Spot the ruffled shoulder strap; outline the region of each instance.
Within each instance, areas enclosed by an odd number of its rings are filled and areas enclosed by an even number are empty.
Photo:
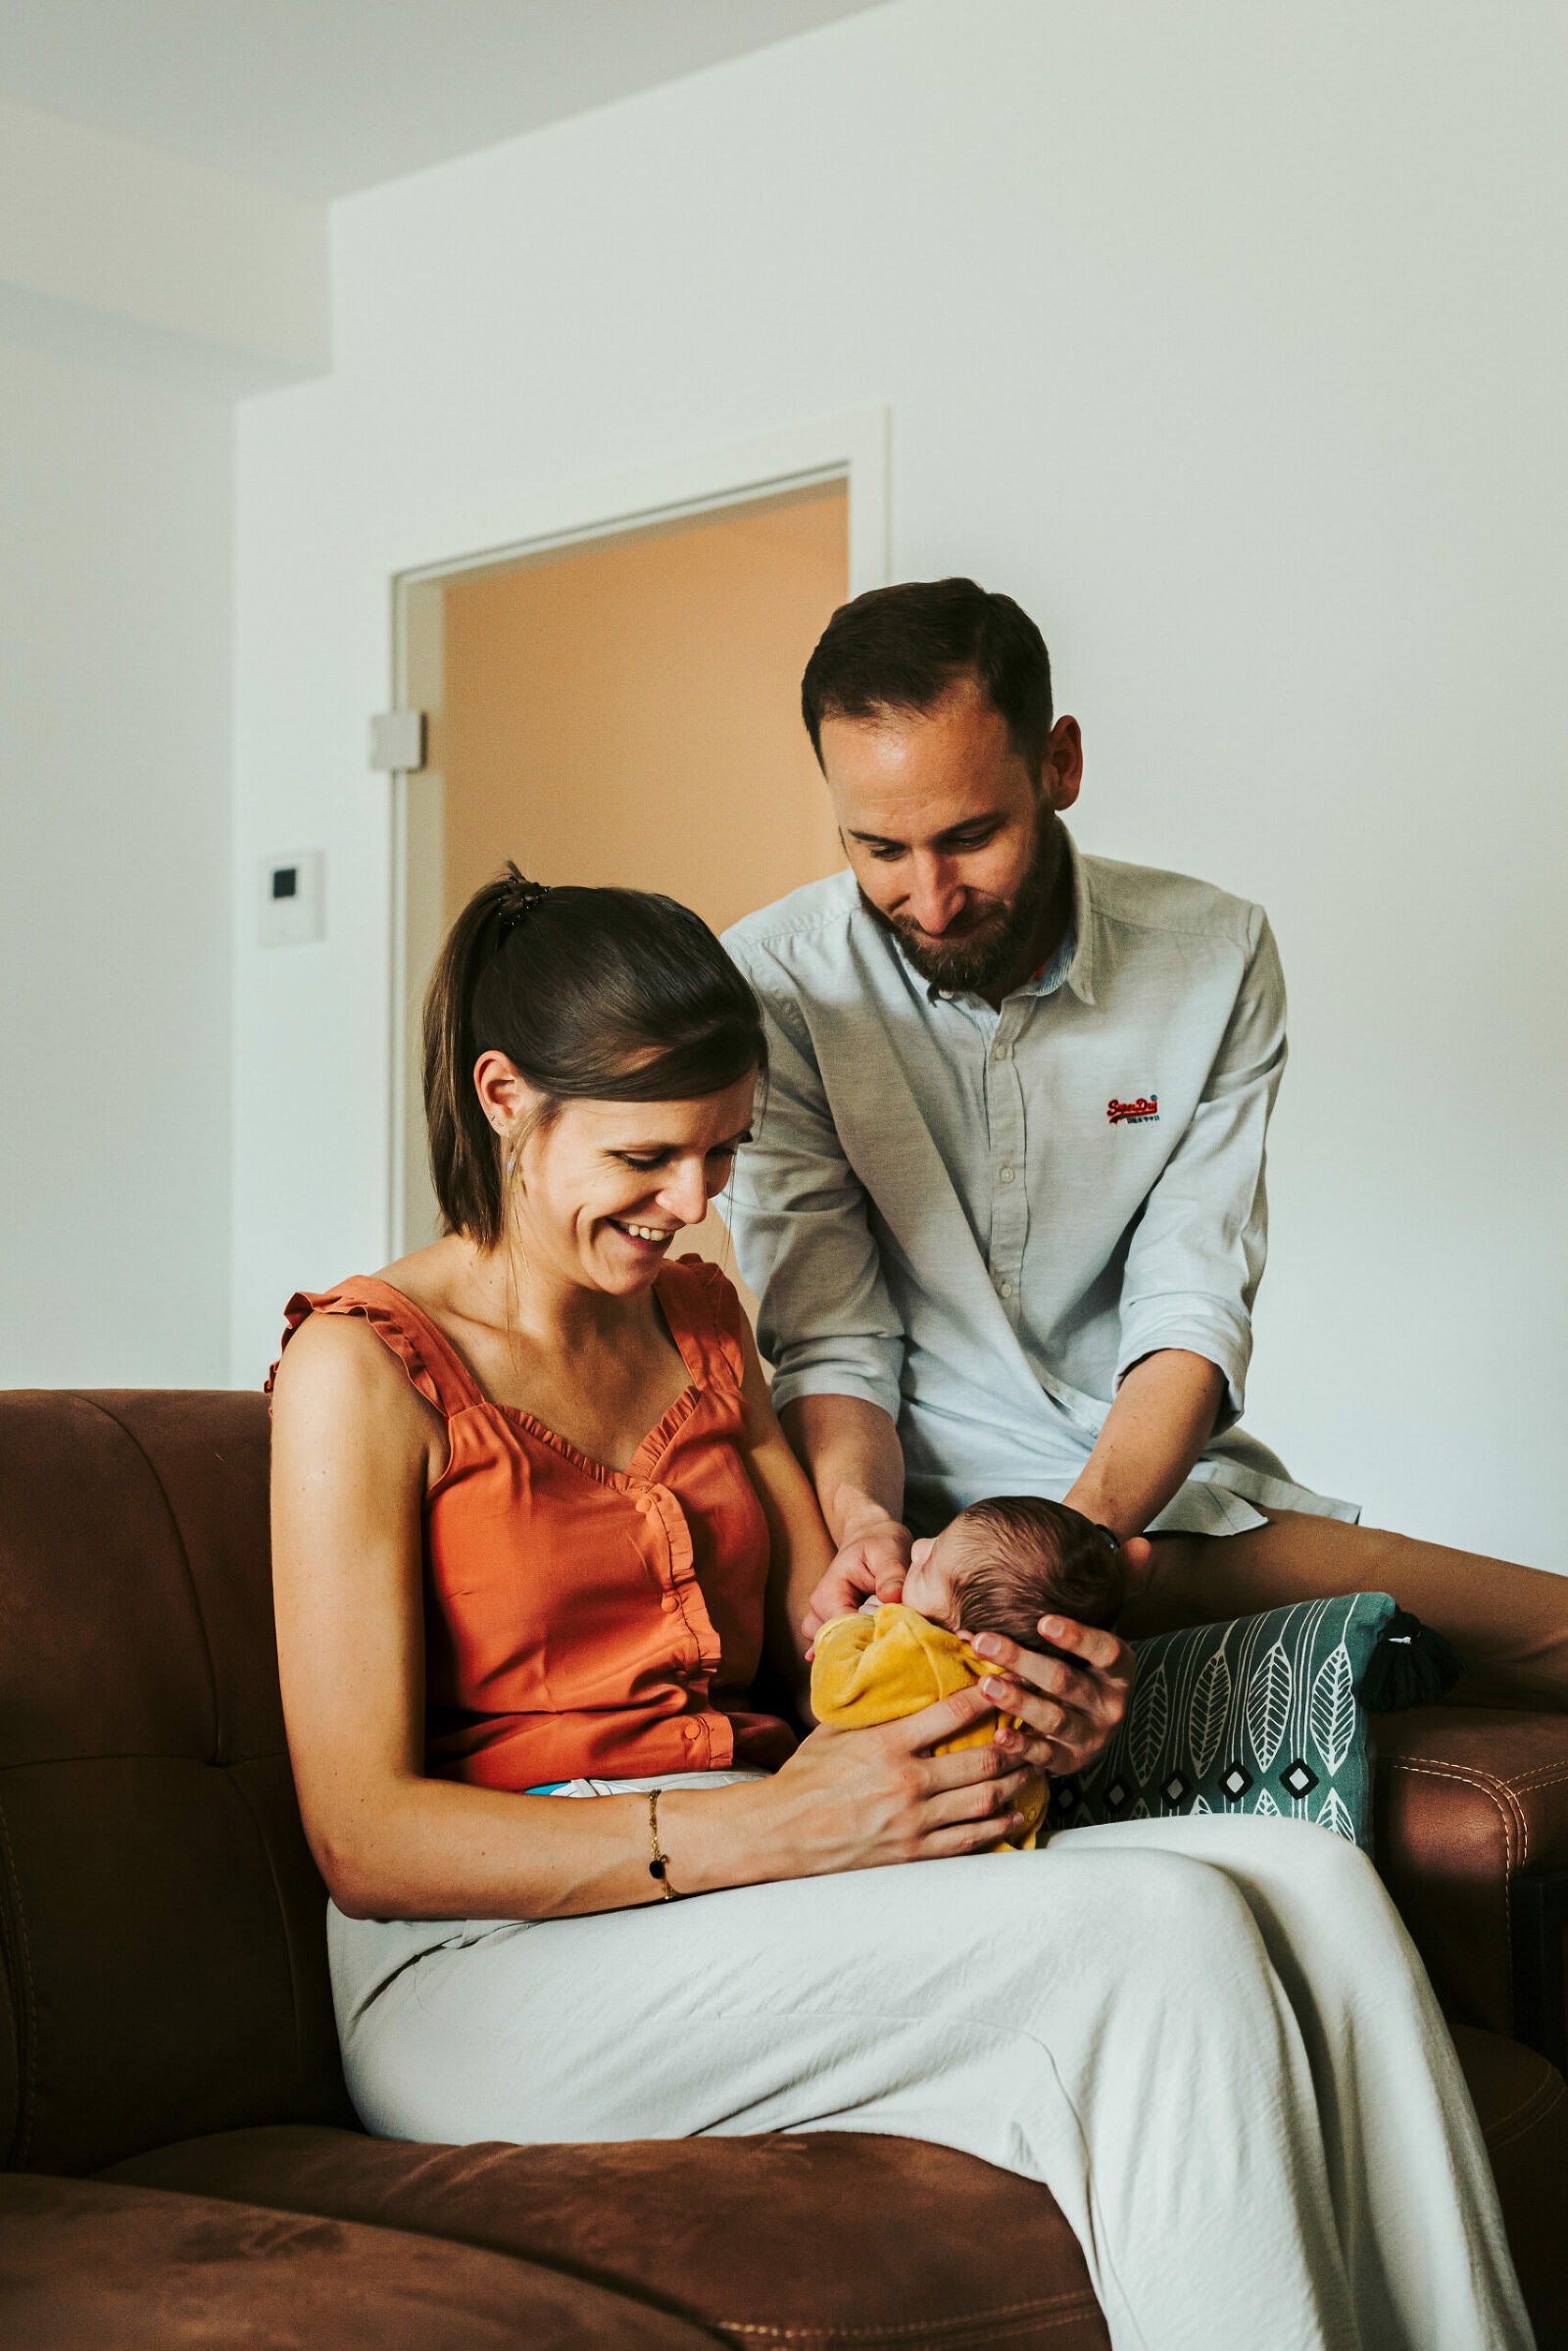
[[[402,1365],[416,1391],[446,1418],[485,1400],[473,1377],[438,1327],[409,1297],[394,1286],[373,1277],[354,1277],[322,1294],[297,1293],[288,1302],[279,1357],[297,1329],[314,1313],[361,1316]],[[270,1394],[277,1366],[275,1361],[265,1385]]]
[[[662,1269],[657,1284],[659,1298],[683,1353],[701,1358],[707,1378],[739,1388],[744,1383],[746,1314],[736,1290],[718,1266],[692,1253]]]

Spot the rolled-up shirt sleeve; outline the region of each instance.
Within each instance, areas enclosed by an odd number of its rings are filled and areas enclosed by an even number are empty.
[[[759,1102],[754,1141],[739,1154],[731,1190],[718,1204],[732,1232],[740,1270],[760,1298],[759,1345],[774,1368],[773,1398],[777,1407],[808,1394],[835,1394],[863,1398],[899,1418],[905,1334],[885,1280],[863,1188],[845,1157],[799,1005],[767,988],[764,975],[749,961],[744,966],[761,1004],[769,1048],[769,1072]]]
[[[1193,1116],[1150,1195],[1128,1247],[1121,1295],[1117,1380],[1139,1360],[1159,1349],[1182,1348],[1202,1355],[1222,1370],[1227,1387],[1216,1427],[1227,1426],[1242,1414],[1251,1344],[1251,1308],[1266,1254],[1265,1134],[1286,1057],[1286,1001],[1282,969],[1267,918],[1254,906],[1250,913],[1248,957],[1232,1014]]]

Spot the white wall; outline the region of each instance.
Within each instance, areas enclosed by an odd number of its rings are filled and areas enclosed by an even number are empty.
[[[324,208],[178,156],[44,111],[0,99],[0,335],[63,352],[174,372],[222,394],[281,383],[329,364],[330,291]]]
[[[231,410],[172,383],[0,345],[0,1385],[215,1385],[227,1379],[230,1145],[229,1024],[230,989],[229,741]]]
[[[231,1156],[232,397],[329,364],[326,210],[104,131],[0,99],[0,1384],[220,1384],[228,1378]]]
[[[331,934],[322,948],[238,956],[235,1377],[261,1376],[290,1289],[374,1266],[385,1244],[388,836],[385,786],[363,769],[364,716],[389,694],[388,579],[395,569],[508,540],[555,486],[883,402],[892,406],[895,574],[971,570],[1038,613],[1090,748],[1079,838],[1093,849],[1201,872],[1269,905],[1293,981],[1295,1053],[1273,1152],[1275,1232],[1250,1416],[1303,1478],[1364,1500],[1370,1519],[1561,1565],[1568,1405],[1560,1191],[1565,987],[1563,730],[1565,66],[1556,0],[905,0],[831,29],[342,204],[335,220],[337,369],[331,380],[247,403],[239,437],[238,867],[246,916],[254,858],[276,846],[328,850]]]

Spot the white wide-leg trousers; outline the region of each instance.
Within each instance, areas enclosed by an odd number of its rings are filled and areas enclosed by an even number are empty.
[[[1306,1823],[1190,1818],[1071,1831],[1035,1855],[999,1854],[760,1886],[631,1911],[542,1923],[329,1921],[334,1985],[349,2086],[366,2125],[379,2135],[453,2142],[600,2140],[829,2129],[909,2136],[957,2148],[1049,2185],[1080,2239],[1116,2351],[1528,2351],[1531,2340],[1474,2112],[1421,1963],[1369,1862],[1337,1837]]]

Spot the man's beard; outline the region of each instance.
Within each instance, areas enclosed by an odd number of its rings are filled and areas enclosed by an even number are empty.
[[[926,983],[956,993],[988,994],[1015,981],[1040,959],[1036,952],[1044,936],[1062,860],[1062,845],[1055,833],[1054,808],[1043,798],[1030,861],[1010,906],[998,905],[971,930],[960,937],[931,941],[921,931],[878,909],[861,889],[861,902],[874,920],[897,940],[906,959]]]

